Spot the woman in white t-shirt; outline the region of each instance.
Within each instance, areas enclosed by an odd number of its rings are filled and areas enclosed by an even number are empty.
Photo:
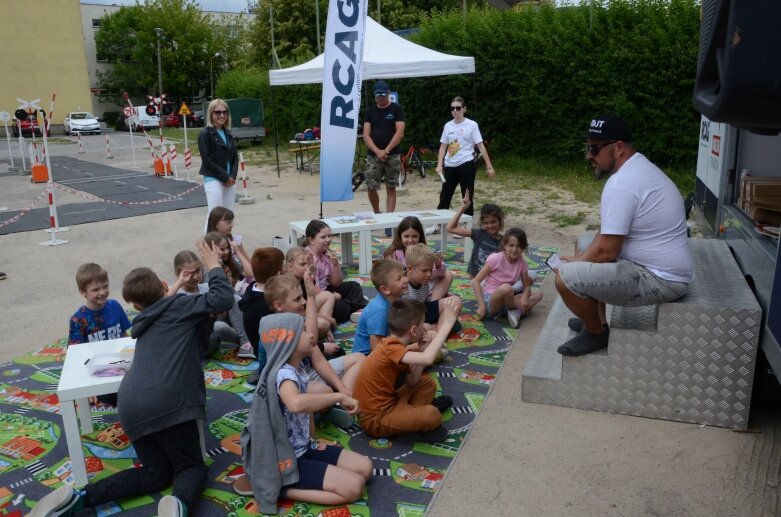
[[[468,191],[474,193],[474,186],[476,174],[476,164],[473,156],[474,146],[478,147],[486,163],[488,176],[493,177],[495,173],[476,122],[465,117],[466,107],[464,99],[460,97],[454,97],[450,103],[450,109],[453,119],[445,124],[440,141],[441,143],[438,156],[436,171],[440,174],[444,173],[445,182],[442,187],[438,209],[449,209],[452,198],[456,188],[460,183],[461,197]],[[472,216],[475,203],[474,199],[465,214]]]

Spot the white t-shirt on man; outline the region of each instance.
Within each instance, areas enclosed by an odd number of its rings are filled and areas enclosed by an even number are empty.
[[[601,199],[601,235],[625,235],[622,251],[618,258],[632,261],[644,267],[664,280],[690,283],[693,279],[693,266],[688,244],[685,210],[681,194],[671,180],[657,167],[640,153],[635,153],[606,182]]]

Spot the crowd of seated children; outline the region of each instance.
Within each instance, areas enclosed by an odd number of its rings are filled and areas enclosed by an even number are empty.
[[[73,516],[82,509],[96,507],[111,501],[159,492],[173,483],[172,495],[166,495],[159,502],[158,515],[162,517],[185,517],[193,512],[208,477],[200,445],[200,422],[206,419],[206,391],[200,352],[208,335],[202,331],[212,314],[228,310],[234,302],[233,293],[219,262],[219,252],[201,240],[197,244],[200,260],[208,271],[209,292],[190,296],[179,294],[166,297],[166,288],[153,271],[147,268],[135,268],[124,278],[122,297],[140,311],[133,321],[131,336],[136,339],[133,365],[123,379],[118,392],[118,410],[120,422],[131,443],[139,462],[135,467],[123,470],[82,488],[74,488],[66,484],[41,499],[30,514],[37,516]]]

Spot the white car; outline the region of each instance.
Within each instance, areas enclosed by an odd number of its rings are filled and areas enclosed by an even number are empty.
[[[100,123],[94,115],[88,112],[69,112],[64,119],[64,129],[66,134],[89,133],[101,134],[101,130]]]

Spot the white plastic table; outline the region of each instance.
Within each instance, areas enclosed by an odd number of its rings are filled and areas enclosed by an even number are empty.
[[[97,354],[118,352],[125,349],[132,349],[135,345],[135,339],[127,337],[117,339],[70,345],[67,350],[57,391],[68,451],[72,464],[75,486],[84,486],[88,481],[81,439],[81,435],[94,432],[90,410],[89,397],[116,393],[124,376],[101,377],[91,376],[85,362]]]
[[[372,262],[371,241],[371,231],[388,228],[395,229],[403,218],[409,216],[415,216],[419,218],[424,227],[435,224],[440,226],[439,236],[427,236],[427,240],[432,240],[436,237],[440,240],[440,249],[444,251],[447,240],[445,227],[456,212],[444,210],[422,210],[375,214],[372,221],[361,220],[348,222],[340,222],[331,218],[322,219],[331,229],[333,234],[341,234],[341,263],[347,265],[352,264],[352,233],[357,232],[359,236],[359,255],[358,270],[361,275],[369,274]],[[289,224],[291,243],[296,246],[297,239],[305,235],[305,228],[311,220],[293,221]],[[464,261],[468,261],[471,254],[472,239],[464,238]],[[472,225],[472,217],[468,215],[462,215],[459,220],[459,224],[464,224],[469,230]]]

